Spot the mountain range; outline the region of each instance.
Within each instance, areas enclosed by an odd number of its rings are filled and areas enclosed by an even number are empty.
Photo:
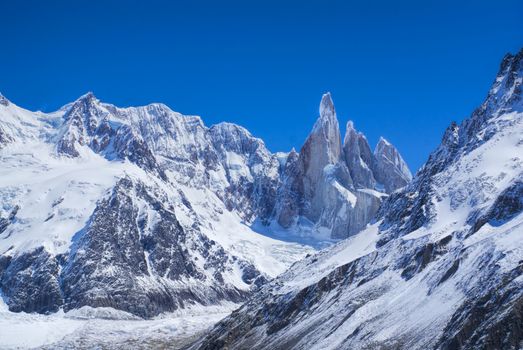
[[[318,119],[300,152],[271,153],[263,142],[238,125],[222,123],[207,128],[200,117],[182,115],[161,104],[124,108],[101,102],[90,92],[53,113],[33,112],[20,108],[4,97],[0,98],[0,192],[0,289],[10,311],[46,313],[89,307],[110,307],[147,318],[193,305],[214,305],[223,302],[243,302],[256,289],[314,250],[311,246],[321,246],[352,235],[365,227],[377,211],[383,199],[396,189],[406,185],[412,176],[396,148],[381,138],[373,154],[365,137],[349,121],[343,145],[331,96],[327,93],[322,98]]]
[[[274,153],[243,127],[225,122],[207,127],[200,117],[183,115],[162,104],[122,108],[101,101],[90,92],[52,113],[27,111],[0,95],[0,295],[10,311],[46,314],[115,309],[132,317],[148,319],[170,312],[199,307],[237,304],[238,308],[193,343],[191,349],[520,349],[523,343],[523,137],[523,51],[505,56],[485,101],[465,121],[448,125],[438,146],[414,177],[395,146],[381,137],[373,152],[365,136],[348,120],[343,136],[330,92],[321,97],[318,118],[300,150]]]
[[[195,349],[520,349],[523,345],[523,142],[523,49],[517,55],[505,55],[495,80],[483,104],[460,124],[452,123],[444,133],[441,143],[408,185],[392,193],[382,204],[375,218],[360,232],[295,264],[287,271],[261,288],[247,303],[220,322],[202,339],[193,345]]]

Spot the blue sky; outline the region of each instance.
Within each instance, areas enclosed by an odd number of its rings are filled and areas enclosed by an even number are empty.
[[[18,105],[35,110],[51,111],[91,90],[102,100],[123,106],[162,102],[181,113],[201,115],[208,125],[223,121],[239,123],[264,140],[271,151],[287,150],[300,147],[316,119],[321,95],[328,90],[332,93],[342,130],[347,120],[352,119],[358,129],[366,134],[373,147],[381,134],[397,146],[413,171],[419,167],[438,143],[449,121],[466,118],[482,101],[506,52],[515,52],[523,46],[523,1],[259,1],[15,1],[1,0],[0,41],[0,92]]]

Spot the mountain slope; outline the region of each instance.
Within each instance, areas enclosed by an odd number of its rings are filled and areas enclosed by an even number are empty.
[[[161,105],[122,109],[100,102],[90,93],[54,113],[29,112],[4,99],[0,107],[2,138],[0,181],[0,290],[9,310],[46,313],[86,306],[113,307],[144,317],[149,317],[196,303],[204,305],[243,301],[250,292],[268,279],[282,272],[292,263],[312,250],[302,245],[278,241],[255,233],[242,221],[264,210],[261,205],[270,203],[265,196],[273,196],[272,187],[278,180],[278,162],[262,143],[241,127],[221,125],[206,128],[199,118],[182,116]]]
[[[101,102],[90,92],[53,113],[30,112],[0,97],[0,200],[0,291],[11,311],[48,313],[87,306],[116,308],[146,318],[193,304],[212,305],[227,302],[239,303],[262,284],[286,270],[293,263],[314,250],[310,247],[287,241],[300,241],[301,226],[314,232],[323,230],[327,237],[343,237],[364,226],[373,216],[384,193],[357,188],[341,180],[337,172],[349,176],[350,169],[342,160],[342,152],[351,152],[351,147],[342,148],[338,124],[330,95],[324,95],[319,119],[300,154],[272,154],[260,140],[238,125],[222,123],[207,128],[200,117],[182,115],[161,104],[124,108]],[[306,196],[298,201],[313,203],[315,216],[302,205],[284,228],[275,222],[283,211],[293,212],[295,184],[301,187],[308,182]],[[331,217],[344,208],[354,204],[357,208],[350,220],[357,218],[357,226],[327,224]],[[295,219],[307,212],[307,222],[295,225]],[[320,209],[334,197],[336,203],[327,210]],[[324,161],[316,146],[324,148],[327,157]],[[261,231],[285,241],[267,237],[255,231]],[[306,161],[311,152],[318,160]]]
[[[394,349],[398,348],[421,349],[435,348],[442,349],[518,349],[523,344],[522,319],[523,291],[523,217],[521,213],[523,206],[523,102],[523,49],[516,55],[508,55],[504,58],[495,81],[484,103],[460,125],[453,123],[445,132],[442,142],[410,184],[385,200],[374,223],[358,234],[297,263],[286,272],[262,288],[252,299],[215,326],[209,335],[192,346],[199,349],[248,349]]]

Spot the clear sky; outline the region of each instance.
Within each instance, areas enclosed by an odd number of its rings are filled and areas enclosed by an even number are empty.
[[[223,121],[239,123],[264,140],[272,152],[300,147],[317,117],[321,93],[332,92],[343,132],[347,119],[352,119],[358,129],[366,134],[373,148],[380,134],[396,145],[413,171],[421,166],[451,120],[460,121],[482,102],[496,73],[501,59],[506,52],[515,52],[523,46],[523,0],[473,1],[282,1],[154,1],[26,1],[0,0],[0,92],[20,106],[34,110],[52,111],[88,91],[93,91],[99,99],[121,106],[163,102],[180,113],[201,115],[208,125]]]

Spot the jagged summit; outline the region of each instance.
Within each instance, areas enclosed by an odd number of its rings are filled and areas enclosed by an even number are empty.
[[[359,231],[370,221],[376,212],[382,197],[387,195],[378,191],[392,192],[407,183],[407,177],[401,175],[405,170],[395,168],[404,164],[398,161],[385,164],[383,160],[376,160],[364,135],[356,130],[352,121],[348,121],[343,146],[334,105],[330,93],[322,95],[320,106],[320,115],[298,154],[289,154],[283,175],[284,183],[276,207],[278,224],[288,228],[304,218],[315,225],[315,230],[330,231],[331,237],[339,238],[346,237]],[[389,173],[392,178],[400,180],[389,181]]]
[[[339,133],[339,126],[333,101],[330,93],[325,93],[322,97],[320,104],[319,111],[319,116],[314,125],[311,135],[317,133],[322,133],[323,137],[326,141],[335,144],[332,146],[337,147],[337,143],[339,137],[335,136]]]
[[[383,185],[387,193],[391,193],[397,189],[405,186],[411,181],[412,175],[406,163],[403,159],[398,150],[388,141],[384,138],[380,137],[373,154],[375,159],[374,164],[374,175],[377,181]]]
[[[354,121],[350,120],[348,120],[346,124],[346,130],[355,130]]]
[[[88,92],[78,97],[75,101],[99,101],[96,97],[92,91],[88,91]]]
[[[355,128],[355,126],[354,121],[350,120],[348,120],[346,124],[346,127],[344,139],[343,143],[344,145],[350,142],[350,137],[355,134],[356,134],[360,135],[364,137],[364,135]]]
[[[339,162],[341,150],[341,139],[338,121],[336,115],[334,105],[330,93],[323,95],[320,104],[320,114],[312,130],[300,151],[300,162],[306,179],[307,185],[312,187],[310,191],[306,191],[313,197],[314,188],[319,184],[325,166]]]
[[[336,115],[334,104],[330,92],[328,92],[324,94],[323,93],[320,105],[319,112],[321,117],[332,117]]]
[[[376,149],[380,147],[380,145],[391,145],[391,143],[386,139],[382,136],[380,136],[377,144]]]
[[[508,54],[504,57],[495,80],[484,103],[480,108],[487,112],[497,110],[500,112],[519,111],[523,111],[523,48],[516,55]]]

